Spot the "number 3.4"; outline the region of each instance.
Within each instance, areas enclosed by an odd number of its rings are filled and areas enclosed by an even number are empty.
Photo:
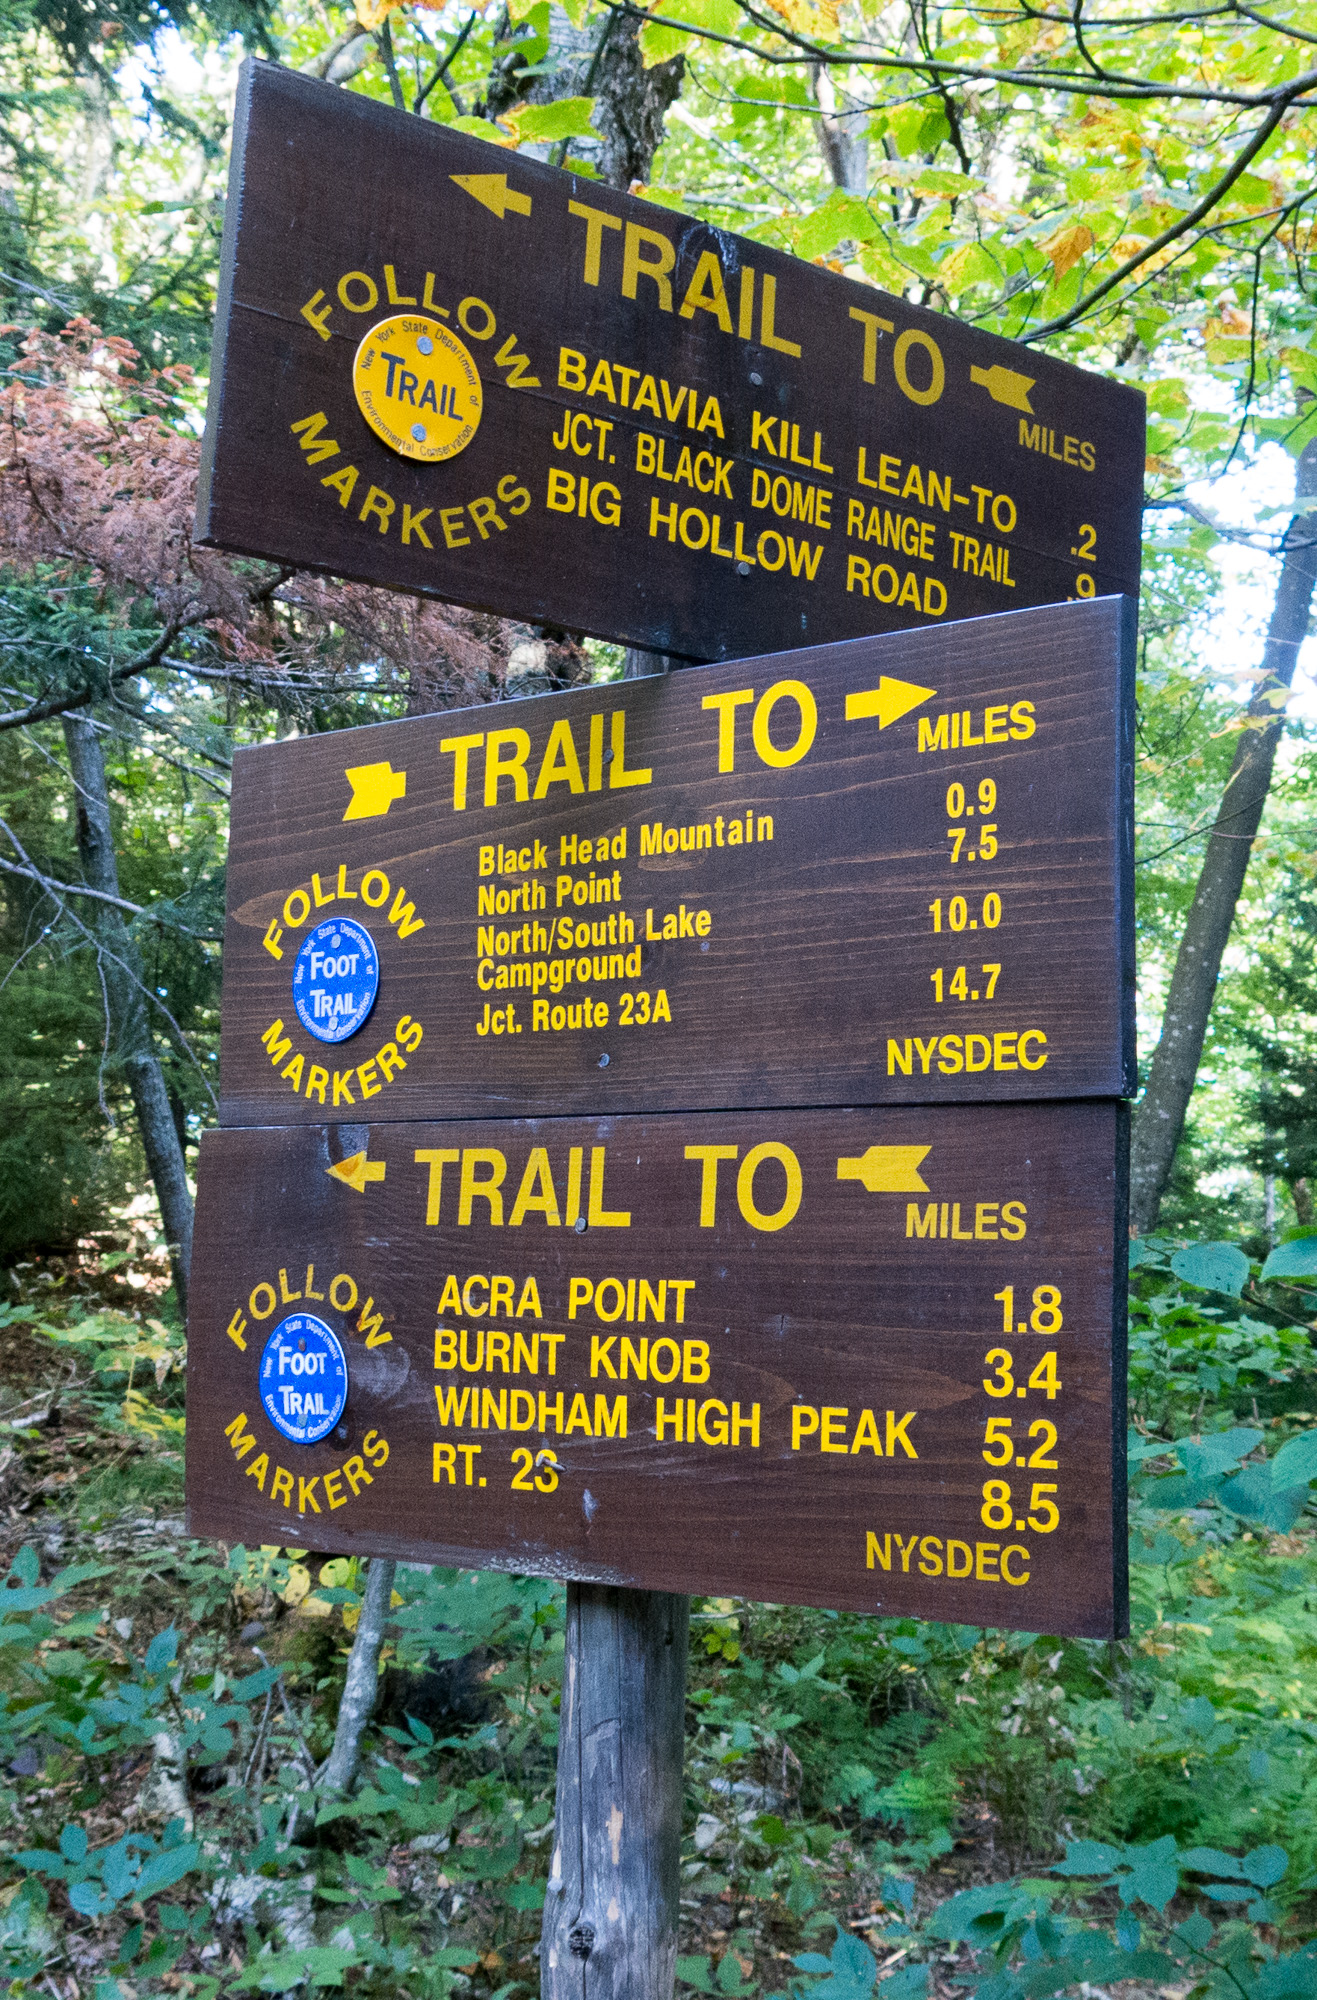
[[[522,1491],[538,1491],[546,1494],[555,1491],[559,1484],[560,1465],[554,1452],[546,1449],[534,1454],[526,1447],[514,1449],[511,1455],[513,1465],[518,1467],[511,1480],[512,1489]]]
[[[994,1369],[996,1376],[983,1378],[983,1390],[991,1397],[1002,1398],[1014,1395],[1024,1397],[1030,1389],[1042,1390],[1051,1401],[1063,1386],[1057,1375],[1057,1350],[1047,1350],[1031,1370],[1026,1386],[1017,1387],[1013,1375],[1014,1357],[1008,1350],[996,1346],[984,1356],[985,1365]]]

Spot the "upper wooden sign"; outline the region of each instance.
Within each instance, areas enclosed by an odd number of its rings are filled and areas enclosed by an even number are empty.
[[[1094,595],[1138,592],[1144,435],[1142,394],[763,246],[264,62],[252,61],[239,84],[198,537],[212,544],[697,659],[717,659]]]
[[[1105,598],[240,750],[235,760],[222,1027],[221,1122],[249,1124],[787,1105],[1123,1095],[1133,1091],[1131,836],[1132,606]]]
[[[189,1323],[188,1506],[189,1532],[689,1591],[1100,1637],[1125,1629],[1123,1477],[1125,1114],[1110,1104],[697,1114],[601,1120],[368,1125],[204,1133]]]

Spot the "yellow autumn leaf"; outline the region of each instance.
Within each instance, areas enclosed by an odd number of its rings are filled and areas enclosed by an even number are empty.
[[[379,28],[390,14],[401,4],[401,0],[354,0],[354,9],[357,20],[364,29],[373,30]]]
[[[834,39],[838,33],[840,0],[767,0],[770,6],[795,33],[808,36],[823,34]]]
[[[1055,280],[1059,281],[1093,246],[1095,240],[1092,232],[1085,224],[1075,224],[1059,231],[1041,245],[1043,252],[1053,264]]]
[[[302,1563],[293,1563],[290,1568],[288,1581],[281,1595],[283,1602],[291,1608],[295,1608],[309,1595],[311,1588],[311,1579],[309,1569]]]
[[[1248,338],[1252,331],[1250,316],[1235,306],[1224,306],[1218,316],[1207,321],[1204,330],[1204,338],[1210,342],[1226,338]]]

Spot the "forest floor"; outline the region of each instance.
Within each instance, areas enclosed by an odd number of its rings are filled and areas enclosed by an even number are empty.
[[[70,1906],[56,1880],[45,1894],[43,1983],[60,2000],[340,1985],[374,1993],[536,1992],[539,1909],[551,1846],[561,1591],[530,1579],[402,1570],[378,1713],[357,1798],[283,1839],[304,1761],[327,1753],[358,1601],[356,1566],[328,1551],[241,1551],[187,1537],[182,1493],[183,1349],[156,1260],[30,1266],[11,1275],[15,1303],[0,1310],[0,1550],[7,1568],[30,1548],[45,1586],[70,1564],[95,1566],[56,1602],[29,1669],[0,1667],[9,1752],[4,1780],[15,1848],[54,1854],[73,1825],[99,1850],[140,1832],[151,1843],[195,1837],[201,1859],[166,1912],[126,1892],[101,1913]],[[1175,1546],[1137,1568],[1133,1638],[1113,1646],[704,1599],[695,1604],[689,1694],[680,1974],[689,1988],[731,1995],[778,1994],[803,1984],[795,1959],[832,1948],[838,1927],[871,1943],[879,1984],[947,1997],[974,1982],[971,1942],[935,1934],[939,1907],[971,1888],[1047,1875],[1070,1840],[1099,1840],[1128,1853],[1173,1835],[1185,1848],[1286,1851],[1285,1894],[1253,1922],[1264,1955],[1317,1927],[1317,1562],[1310,1513],[1271,1533],[1198,1506],[1153,1523]],[[1286,1406],[1249,1435],[1292,1436],[1317,1383],[1293,1368],[1260,1391]],[[1180,1998],[1195,1981],[1184,1975],[1118,1982],[1123,1992]],[[23,1869],[0,1864],[0,1929],[22,1882]],[[39,1692],[58,1721],[23,1728],[21,1703]],[[1195,1887],[1182,1882],[1165,1921],[1190,1916]],[[1094,1923],[1119,1913],[1111,1891],[1085,1906]],[[243,1684],[269,1667],[281,1680],[244,1698]]]

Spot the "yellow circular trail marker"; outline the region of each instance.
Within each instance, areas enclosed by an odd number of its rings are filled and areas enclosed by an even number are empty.
[[[483,406],[482,383],[474,361],[464,342],[440,322],[426,316],[399,314],[376,324],[361,341],[353,365],[353,386],[358,405],[373,431],[398,454],[420,462],[441,462],[456,456],[472,441],[480,422]]]

